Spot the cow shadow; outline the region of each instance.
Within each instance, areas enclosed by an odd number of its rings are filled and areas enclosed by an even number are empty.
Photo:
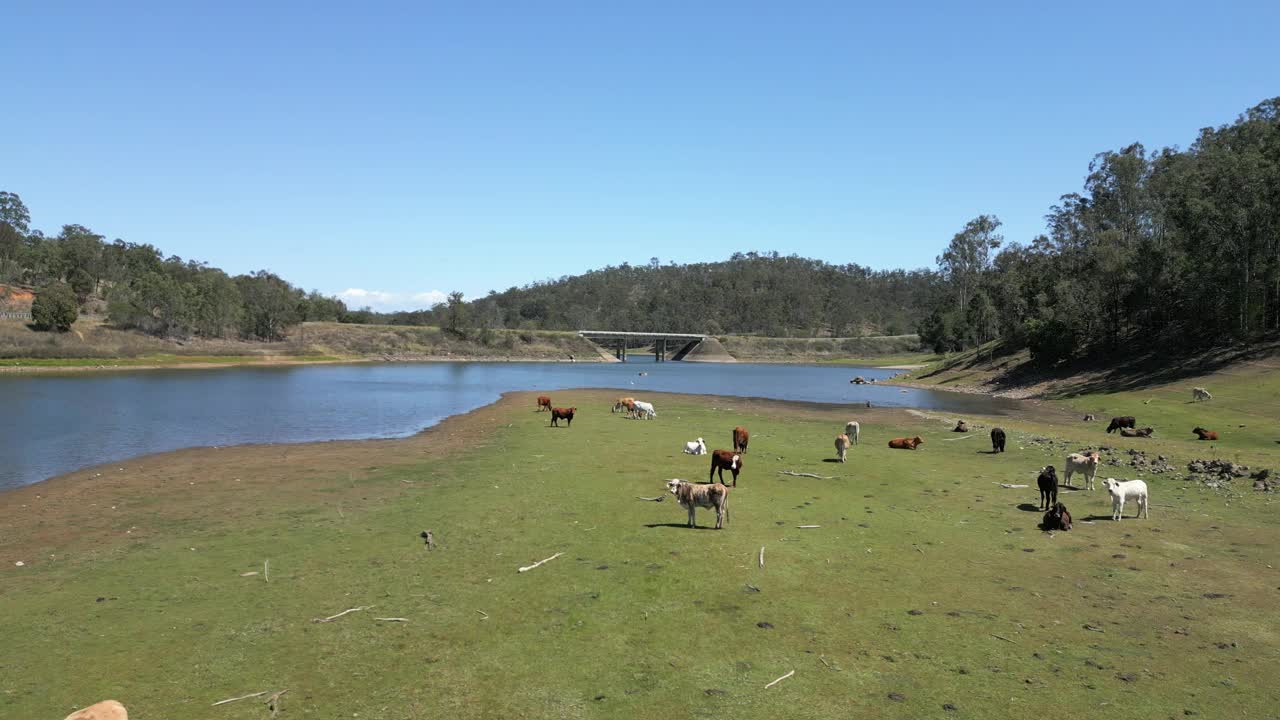
[[[715,529],[714,525],[708,526],[697,525],[693,528],[689,528],[687,523],[654,523],[645,525],[646,528],[673,528],[689,530],[713,530]]]
[[[1077,519],[1076,522],[1083,521],[1100,521],[1102,520],[1111,521],[1113,516],[1109,515],[1091,515],[1087,517]]]
[[[1021,503],[1017,505],[1017,509],[1024,511],[1031,512],[1046,512],[1041,509],[1039,505],[1031,503]]]
[[[824,464],[825,463],[838,463],[842,462],[838,459],[834,458],[827,458],[823,459]]]
[[[1001,453],[994,450],[986,450],[982,451],[976,451],[976,455],[977,454],[996,455]]]

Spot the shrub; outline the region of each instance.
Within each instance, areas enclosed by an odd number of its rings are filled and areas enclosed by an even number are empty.
[[[32,306],[33,322],[37,329],[64,332],[68,331],[78,316],[78,304],[73,290],[65,284],[58,283],[47,286],[38,291]]]

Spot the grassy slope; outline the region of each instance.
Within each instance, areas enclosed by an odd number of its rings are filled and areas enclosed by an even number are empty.
[[[956,718],[1024,718],[1047,707],[1070,707],[1121,718],[1202,716],[1267,717],[1276,707],[1272,670],[1280,654],[1280,635],[1275,622],[1277,526],[1270,498],[1253,492],[1230,495],[1153,477],[1153,519],[1112,523],[1105,494],[1067,493],[1078,528],[1050,536],[1035,529],[1034,490],[1000,490],[995,481],[1034,483],[1034,470],[1060,454],[1024,442],[1029,435],[1050,435],[1080,445],[1107,437],[1052,410],[998,422],[1010,430],[1010,453],[989,457],[983,436],[958,441],[946,422],[888,410],[862,411],[864,441],[845,466],[823,462],[848,410],[658,395],[658,421],[626,421],[605,411],[607,395],[582,391],[555,398],[583,409],[572,429],[552,430],[524,396],[504,401],[490,430],[474,435],[475,448],[425,460],[381,443],[368,458],[296,479],[311,491],[282,493],[267,503],[236,502],[231,477],[250,470],[209,461],[191,479],[226,494],[189,514],[164,511],[148,496],[107,516],[114,535],[92,545],[50,543],[57,560],[0,558],[1,717],[61,717],[72,705],[118,696],[137,717],[262,718],[266,712],[253,700],[210,709],[216,699],[287,687],[284,717],[850,717],[941,717],[944,702],[957,706]],[[738,422],[753,429],[753,441],[726,531],[686,530],[678,506],[636,501],[636,495],[658,495],[665,477],[702,478],[708,461],[676,452],[684,440],[703,435],[716,448]],[[1220,378],[1205,417],[1234,414],[1232,380]],[[1191,441],[1162,439],[1154,442],[1181,463],[1205,450]],[[1252,457],[1271,457],[1271,439],[1242,435],[1233,451]],[[889,451],[886,438],[919,433],[927,442],[919,452]],[[309,620],[370,603],[376,607],[326,625]],[[238,576],[271,557],[271,582]],[[428,554],[415,535],[432,527],[442,548]],[[566,555],[524,575],[514,569],[559,551]],[[783,477],[780,468],[836,476],[833,480]],[[762,686],[792,669],[797,675],[766,691]],[[389,616],[410,618],[407,624],[375,622]],[[755,567],[763,544],[767,567]]]
[[[784,338],[749,336],[724,336],[719,339],[724,348],[739,361],[752,362],[800,362],[845,361],[851,359],[880,358],[888,356],[907,356],[911,358],[908,362],[914,362],[920,348],[919,337],[914,335],[849,338]]]

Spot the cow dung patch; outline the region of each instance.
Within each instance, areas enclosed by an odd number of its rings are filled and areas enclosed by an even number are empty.
[[[893,692],[888,694],[888,699],[897,702],[904,702],[906,699],[906,697],[900,693]]]
[[[757,627],[763,629],[773,629],[774,625],[766,621],[762,621],[757,623]]]

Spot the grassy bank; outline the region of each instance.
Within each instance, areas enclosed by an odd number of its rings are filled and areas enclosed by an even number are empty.
[[[822,362],[835,361],[850,364],[864,364],[880,362],[882,358],[912,358],[913,363],[920,355],[920,343],[917,335],[846,338],[786,338],[747,336],[725,336],[718,338],[723,346],[733,357],[744,362]]]
[[[1034,471],[1069,448],[1106,442],[1115,458],[1127,447],[1160,450],[1175,464],[1215,454],[1260,465],[1274,459],[1271,438],[1243,434],[1221,449],[1167,436],[1151,441],[1116,439],[1077,419],[1078,406],[1042,404],[997,421],[1010,431],[1009,453],[989,456],[985,438],[947,432],[954,419],[889,409],[857,410],[864,438],[845,465],[830,462],[832,437],[850,416],[849,408],[655,394],[657,421],[629,421],[608,412],[613,391],[556,392],[553,402],[580,408],[572,429],[550,429],[528,394],[517,394],[409,440],[185,450],[100,468],[0,495],[0,636],[7,641],[0,674],[0,717],[62,717],[73,706],[115,696],[137,717],[260,718],[269,715],[256,698],[213,708],[215,700],[288,688],[281,717],[744,717],[1023,718],[1046,707],[1089,708],[1120,718],[1203,716],[1265,717],[1274,711],[1273,671],[1280,643],[1271,611],[1280,581],[1273,566],[1280,533],[1269,494],[1228,491],[1152,476],[1152,519],[1113,523],[1105,494],[1063,491],[1078,524],[1070,533],[1043,534],[1036,527]],[[660,495],[666,477],[705,478],[707,459],[678,453],[684,441],[700,436],[722,448],[737,423],[754,432],[726,531],[688,530],[678,506],[634,499]],[[1216,401],[1198,410],[1208,423],[1225,423],[1251,401],[1222,377]],[[919,434],[927,441],[918,452],[889,451],[887,438]],[[526,574],[516,569],[559,552],[565,554]],[[438,548],[427,551],[417,533],[433,529]],[[312,620],[368,605],[328,624]],[[794,669],[795,675],[766,691],[765,684]],[[830,479],[785,476],[781,470],[813,473]],[[1001,489],[998,482],[1032,484],[1032,489]]]

